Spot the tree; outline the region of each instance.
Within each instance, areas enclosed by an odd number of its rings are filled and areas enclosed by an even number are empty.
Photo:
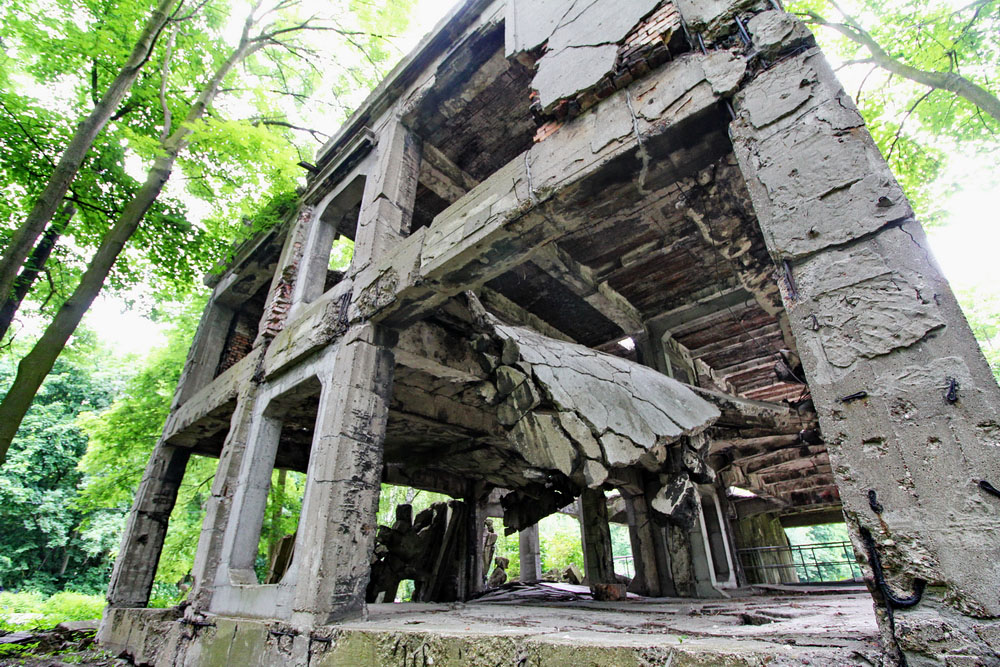
[[[987,71],[971,58],[992,56],[995,64],[1000,4],[993,0],[978,0],[957,9],[943,6],[929,7],[924,3],[907,2],[902,4],[880,3],[878,9],[881,13],[890,6],[892,15],[880,14],[879,27],[894,29],[892,47],[896,53],[890,54],[880,43],[873,32],[865,29],[855,17],[845,11],[832,0],[827,1],[843,17],[841,22],[830,21],[814,11],[805,11],[806,21],[835,31],[869,54],[853,62],[873,64],[892,74],[934,90],[945,91],[961,98],[1000,122],[1000,100],[990,86],[996,86],[996,80],[991,81],[985,77],[981,85],[976,79]],[[911,33],[902,33],[909,44],[900,44],[900,26],[910,27]]]
[[[58,307],[79,278],[82,254],[107,232],[110,221],[140,186],[125,170],[126,153],[120,128],[115,127],[99,136],[71,186],[63,207],[45,231],[16,280],[13,294],[0,302],[0,337],[8,330],[24,300],[32,301],[41,312]],[[0,203],[1,220],[16,224],[23,219],[45,181],[45,176],[72,129],[66,113],[47,107],[12,89],[1,89],[0,94],[0,181],[8,194]],[[147,224],[138,231],[142,257],[127,257],[117,263],[111,281],[113,287],[122,289],[141,281],[155,282],[164,293],[184,293],[202,267],[218,257],[224,244],[217,236],[186,222],[183,204],[173,197],[160,198],[146,216]]]
[[[182,0],[159,0],[134,46],[133,50],[115,78],[95,104],[93,110],[80,124],[52,172],[44,189],[39,196],[23,224],[15,231],[0,259],[0,297],[6,300],[12,291],[17,274],[38,238],[60,206],[67,191],[96,137],[110,119],[150,56],[161,32]],[[0,451],[0,463],[5,452]]]
[[[1000,382],[1000,294],[983,286],[977,286],[957,290],[956,295],[970,326],[979,342],[985,357],[991,368],[995,378]]]
[[[213,75],[201,87],[187,111],[184,121],[175,128],[171,124],[172,114],[168,105],[163,108],[163,128],[146,181],[126,206],[109,232],[105,235],[72,294],[62,305],[40,339],[21,362],[13,384],[0,405],[0,464],[30,404],[33,396],[107,279],[116,260],[161,192],[181,151],[190,143],[197,128],[212,128],[213,122],[202,122],[229,74],[250,55],[260,51],[282,49],[287,53],[298,55],[302,49],[292,41],[296,35],[308,30],[332,31],[349,39],[364,32],[343,30],[335,24],[321,24],[314,18],[281,17],[281,13],[298,4],[293,0],[283,0],[267,10],[261,10],[259,1],[251,10],[244,22],[239,42],[217,66]],[[169,74],[172,40],[165,52],[162,68],[163,78]],[[161,84],[160,101],[166,103]]]
[[[0,474],[0,585],[6,588],[27,588],[52,593],[71,581],[77,590],[92,592],[101,589],[108,574],[107,552],[116,542],[114,534],[94,530],[83,524],[100,525],[106,518],[119,525],[121,515],[85,511],[76,504],[76,497],[84,476],[76,467],[87,445],[86,435],[76,424],[77,417],[83,410],[101,410],[107,407],[123,379],[123,367],[111,360],[108,351],[99,347],[93,334],[82,331],[66,355],[58,361],[29,413],[7,464]],[[14,370],[9,360],[0,360],[0,378],[6,379]]]

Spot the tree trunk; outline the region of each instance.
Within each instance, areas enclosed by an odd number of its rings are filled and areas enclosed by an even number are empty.
[[[146,63],[164,26],[168,22],[171,10],[178,0],[159,0],[127,61],[88,117],[81,122],[52,173],[44,190],[35,202],[24,223],[16,230],[0,260],[0,299],[7,300],[11,294],[17,274],[39,236],[53,216],[97,135],[104,127]]]
[[[118,220],[103,240],[73,293],[62,306],[31,351],[20,361],[14,382],[0,405],[0,466],[4,463],[8,449],[38,390],[85,314],[100,291],[115,261],[160,193],[171,172],[177,156],[186,145],[193,126],[202,116],[217,94],[224,77],[248,55],[266,45],[266,39],[249,39],[249,31],[253,25],[252,14],[247,20],[240,43],[205,86],[189,110],[185,119],[161,146],[161,150],[138,193],[126,206]]]
[[[273,490],[271,526],[268,548],[268,563],[272,563],[283,535],[280,526],[280,521],[283,511],[287,476],[287,472],[284,468],[278,470],[277,482]]]
[[[10,297],[4,301],[0,307],[0,341],[5,336],[24,298],[30,290],[41,271],[45,266],[53,248],[77,210],[71,204],[65,204],[60,214],[46,230],[41,239],[25,263],[24,269],[17,277]]]

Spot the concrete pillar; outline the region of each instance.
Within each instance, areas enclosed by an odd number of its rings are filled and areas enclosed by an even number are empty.
[[[355,276],[371,264],[373,259],[383,256],[399,239],[408,235],[412,216],[419,174],[420,158],[419,140],[394,117],[380,130],[373,169],[367,180],[356,234],[354,256],[349,272],[351,276]]]
[[[737,585],[732,555],[730,554],[726,525],[714,487],[702,486],[701,502],[704,527],[710,553],[710,561],[716,586],[733,588]]]
[[[628,524],[634,567],[634,575],[628,591],[641,595],[655,597],[675,594],[668,576],[660,577],[668,573],[668,566],[663,553],[662,536],[659,528],[651,521],[647,499],[644,494],[635,494],[622,490]],[[668,580],[663,583],[662,578]]]
[[[173,397],[171,410],[176,409],[199,390],[206,386],[214,379],[223,349],[228,329],[234,315],[233,310],[219,303],[214,294],[203,312],[197,331],[186,359],[184,368]]]
[[[110,607],[145,607],[148,603],[169,520],[190,454],[190,449],[177,447],[160,442],[156,446],[149,460],[130,513],[108,587],[107,600]]]
[[[466,518],[466,536],[467,544],[465,552],[466,564],[464,569],[466,578],[465,589],[459,599],[467,599],[484,590],[486,577],[484,566],[484,545],[486,526],[488,492],[484,490],[485,486],[483,482],[477,481],[467,483],[468,491],[465,495],[465,503],[467,507]]]
[[[383,448],[393,367],[392,337],[370,324],[352,326],[339,344],[331,372],[320,378],[322,385],[319,409],[307,474],[306,488],[295,549],[298,576],[293,605],[292,622],[301,625],[322,624],[362,612],[373,550],[382,468]]]
[[[733,100],[737,116],[729,129],[767,246],[781,273],[782,296],[814,400],[858,557],[867,561],[888,660],[923,665],[995,660],[1000,647],[1000,557],[1000,500],[978,484],[1000,480],[1000,391],[949,287],[932,258],[922,230],[854,106],[817,49],[794,53],[759,72]],[[781,49],[770,41],[791,33],[796,20],[779,12],[767,12],[752,19],[749,28],[764,51]]]
[[[292,296],[306,243],[308,233],[313,224],[314,206],[303,205],[299,210],[295,223],[290,228],[285,240],[279,260],[277,269],[273,275],[269,289],[269,295],[258,328],[258,335],[254,347],[266,345],[284,326],[293,305]]]
[[[768,550],[747,552],[741,564],[747,584],[781,584],[798,583],[798,578],[790,550],[781,550],[775,551]],[[737,520],[734,524],[737,544],[741,548],[748,549],[758,547],[789,547],[790,545],[781,523],[776,513],[761,513]]]
[[[537,523],[519,532],[519,564],[520,568],[519,581],[526,583],[531,583],[539,581],[542,573],[539,534],[539,527]]]
[[[221,559],[224,536],[231,512],[233,497],[238,485],[239,472],[242,466],[252,423],[252,416],[259,386],[251,382],[240,392],[220,456],[219,464],[212,485],[211,494],[206,503],[206,510],[192,569],[193,586],[188,598],[190,613],[208,612]]]
[[[303,228],[302,246],[291,297],[291,306],[288,317],[292,320],[303,307],[316,299],[324,292],[332,247],[339,234],[352,235],[351,224],[357,224],[356,220],[346,221],[346,229],[341,221],[364,195],[359,189],[358,180],[366,177],[373,159],[369,155],[350,172],[342,177],[339,183],[328,192],[311,210]]]
[[[683,597],[713,598],[726,597],[723,593],[715,587],[715,582],[707,544],[707,537],[701,512],[696,513],[695,526],[685,527],[669,525],[665,528],[667,548],[669,556],[672,581],[677,595]]]
[[[580,518],[586,581],[593,589],[596,584],[616,583],[610,532],[607,511],[607,500],[602,489],[585,489],[580,497]]]

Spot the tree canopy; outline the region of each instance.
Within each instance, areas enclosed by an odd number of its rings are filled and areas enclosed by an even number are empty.
[[[0,475],[0,587],[24,587],[51,593],[71,582],[76,589],[87,592],[101,590],[109,573],[107,555],[116,544],[121,515],[100,505],[87,507],[78,503],[77,494],[85,474],[76,467],[88,444],[87,435],[75,420],[84,411],[105,411],[122,384],[126,370],[121,361],[114,361],[109,351],[100,347],[92,333],[81,332],[74,344],[58,362],[46,381],[24,423],[17,443]],[[9,357],[0,357],[0,382],[8,382],[13,370]]]
[[[406,0],[387,0],[377,12],[365,3],[337,9],[329,15],[307,14],[298,0],[257,1],[235,22],[222,0],[186,7],[183,0],[160,0],[146,21],[139,20],[147,11],[123,18],[118,8],[83,0],[57,30],[68,52],[90,63],[89,87],[76,80],[76,101],[96,105],[75,131],[43,190],[26,209],[24,220],[10,228],[0,270],[0,297],[7,295],[0,314],[9,318],[20,306],[21,296],[8,290],[9,264],[29,259],[19,276],[22,286],[51,255],[40,258],[39,246],[53,243],[52,229],[62,235],[72,224],[71,215],[52,223],[35,252],[20,252],[40,235],[81,161],[97,125],[101,126],[127,90],[131,96],[111,119],[122,123],[106,132],[124,147],[123,173],[127,173],[129,156],[147,168],[144,181],[121,201],[120,210],[107,212],[108,229],[94,240],[97,249],[36,343],[22,359],[13,383],[0,403],[0,464],[46,374],[122,257],[137,254],[159,269],[174,265],[171,254],[185,264],[191,259],[174,246],[141,245],[140,229],[151,230],[147,215],[156,205],[178,161],[187,179],[187,194],[208,199],[226,223],[203,225],[220,247],[236,241],[232,219],[294,185],[297,170],[288,133],[299,126],[276,117],[287,97],[300,107],[323,76],[319,69],[301,66],[314,51],[307,35],[320,33],[341,38],[341,45],[378,70],[378,60],[386,54],[376,46],[386,38],[382,29],[404,24]],[[108,43],[120,34],[124,63],[107,89],[100,89],[102,49],[79,37],[78,23],[86,24],[86,35],[109,28]],[[25,28],[12,34],[18,50],[45,43],[49,33]],[[190,231],[192,223],[175,215],[160,219],[161,224]],[[359,78],[358,70],[342,66],[334,68],[342,82]],[[35,85],[52,71],[36,72],[29,57],[22,75],[35,74]],[[253,113],[226,113],[221,102],[228,94],[231,112],[238,106]],[[142,27],[133,44],[129,31],[138,19]],[[174,275],[190,278],[199,271],[186,272],[175,267]],[[139,68],[149,60],[158,60],[159,68]],[[0,321],[0,334],[6,333],[6,323]],[[91,12],[81,21],[80,9]],[[183,157],[190,146],[194,156]],[[164,31],[167,39],[154,40]],[[15,24],[23,18],[15,11]],[[98,181],[104,187],[106,173]]]

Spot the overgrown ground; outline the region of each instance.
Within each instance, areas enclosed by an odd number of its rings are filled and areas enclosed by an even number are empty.
[[[61,592],[48,597],[36,592],[0,592],[0,667],[19,665],[37,667],[59,665],[102,665],[106,667],[129,664],[93,647],[93,628],[69,626],[55,630],[59,624],[95,620],[100,618],[104,603],[103,596],[69,592]]]

